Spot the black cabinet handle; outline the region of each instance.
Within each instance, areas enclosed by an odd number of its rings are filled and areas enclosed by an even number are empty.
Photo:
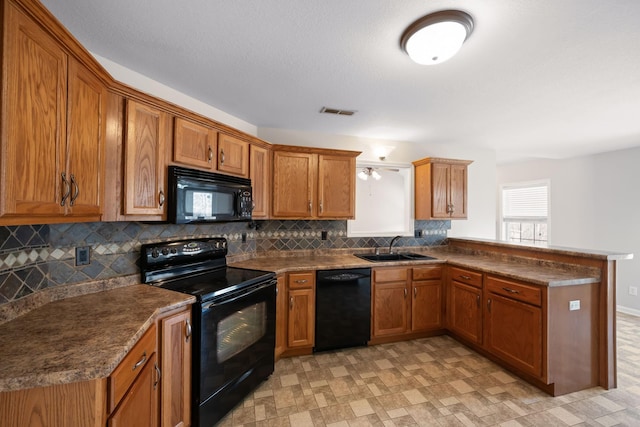
[[[70,175],[71,183],[75,189],[74,193],[70,200],[70,206],[74,206],[76,200],[79,195],[79,187],[75,179],[74,173]]]

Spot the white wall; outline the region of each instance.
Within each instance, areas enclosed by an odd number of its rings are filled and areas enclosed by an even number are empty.
[[[411,164],[411,162],[429,156],[473,160],[468,171],[468,220],[453,221],[448,236],[464,237],[495,238],[496,198],[496,159],[494,151],[468,147],[453,146],[431,143],[425,144],[397,141],[380,140],[339,135],[268,128],[258,128],[258,137],[275,144],[306,146],[362,151],[357,160],[378,161],[378,150],[390,151],[386,156],[385,162]]]
[[[636,148],[589,156],[558,160],[539,160],[497,166],[497,185],[541,179],[549,179],[551,195],[550,216],[550,245],[635,253],[634,259],[618,261],[617,292],[617,302],[621,310],[640,315],[640,297],[629,295],[629,286],[640,287],[640,181],[640,148]]]
[[[227,125],[251,135],[256,136],[257,132],[257,127],[239,118],[226,113],[216,108],[143,75],[101,56],[91,53],[114,79],[135,88],[140,91],[175,104],[216,121]]]

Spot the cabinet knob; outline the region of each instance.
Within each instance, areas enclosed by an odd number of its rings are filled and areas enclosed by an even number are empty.
[[[488,312],[491,312],[491,301],[490,297],[487,301],[487,306]]]
[[[417,287],[414,287],[414,298],[417,298]]]
[[[68,181],[64,172],[62,172],[61,175],[63,183],[65,187],[65,192],[62,197],[60,204],[60,206],[64,206],[67,198],[69,197],[71,190],[70,185]]]
[[[293,310],[294,304],[294,298],[292,297],[290,297],[290,310]]]
[[[323,211],[323,204],[322,199],[319,204],[319,209],[321,214]]]
[[[159,194],[159,206],[162,207],[164,205],[165,201],[165,195],[163,191],[161,190]]]
[[[224,164],[225,160],[225,154],[223,149],[221,149],[220,152],[220,164]]]
[[[404,293],[404,297],[406,298],[408,293],[406,288],[405,286]]]
[[[208,149],[208,162],[211,162],[213,158],[213,151],[211,146],[209,146]]]

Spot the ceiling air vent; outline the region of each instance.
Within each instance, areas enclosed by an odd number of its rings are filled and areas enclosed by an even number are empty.
[[[326,107],[322,107],[319,113],[323,113],[337,115],[351,116],[351,115],[355,114],[356,110],[345,110]]]

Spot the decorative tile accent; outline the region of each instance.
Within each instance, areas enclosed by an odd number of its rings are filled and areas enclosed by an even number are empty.
[[[78,223],[0,227],[0,305],[47,287],[99,279],[105,279],[139,273],[139,251],[142,244],[168,240],[222,236],[229,240],[229,256],[277,250],[307,250],[340,248],[387,247],[392,238],[348,238],[346,230],[346,221],[321,221],[301,220],[297,221],[269,220],[255,222],[255,228],[249,228],[246,222],[212,224],[190,224],[182,225],[158,223],[120,222]],[[451,221],[416,221],[415,227],[424,231],[422,238],[404,237],[398,240],[396,246],[430,246],[444,244]],[[75,247],[89,246],[91,250],[91,263],[86,266],[75,266]],[[322,231],[327,231],[327,240],[322,240]],[[24,274],[25,270],[36,274]]]

